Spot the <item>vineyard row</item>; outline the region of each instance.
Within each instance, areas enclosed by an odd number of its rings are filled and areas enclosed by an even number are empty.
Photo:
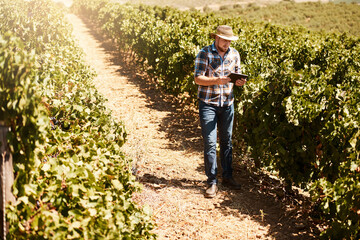
[[[6,217],[9,227],[7,239],[151,239],[156,237],[151,231],[153,227],[150,217],[150,208],[140,208],[132,200],[132,194],[140,188],[131,172],[131,162],[120,150],[126,139],[126,134],[123,124],[115,122],[104,104],[105,100],[97,91],[91,82],[95,75],[84,62],[82,52],[71,37],[72,29],[62,13],[67,11],[49,0],[0,0],[0,122],[6,124],[10,129],[6,142],[0,144],[8,144],[14,159],[15,182],[13,186],[13,193],[17,201],[7,206]]]

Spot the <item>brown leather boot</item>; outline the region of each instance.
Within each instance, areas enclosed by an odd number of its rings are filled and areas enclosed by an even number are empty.
[[[218,188],[216,184],[211,184],[213,185],[210,185],[207,189],[205,193],[205,197],[210,198],[211,198],[215,197],[218,190]]]
[[[224,178],[222,182],[223,185],[229,188],[234,190],[238,190],[241,189],[241,185],[238,183],[232,178]]]

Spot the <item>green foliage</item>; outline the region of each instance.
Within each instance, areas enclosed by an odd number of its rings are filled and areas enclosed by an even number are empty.
[[[151,239],[155,237],[150,231],[153,227],[150,217],[149,207],[139,208],[131,199],[133,192],[141,189],[131,172],[131,162],[125,158],[121,150],[126,138],[126,133],[123,125],[115,122],[104,105],[104,100],[96,90],[92,83],[94,75],[84,63],[82,59],[82,54],[71,38],[71,29],[64,17],[51,1],[44,0],[38,1],[2,1],[0,11],[4,24],[0,24],[0,33],[10,31],[0,38],[1,87],[0,98],[3,103],[0,110],[1,119],[11,126],[11,132],[8,142],[13,152],[15,162],[16,180],[13,187],[17,202],[7,207],[7,218],[10,224],[8,239]]]
[[[232,44],[240,53],[243,65],[242,70],[251,77],[249,82],[242,88],[235,88],[237,104],[237,120],[234,132],[234,142],[245,141],[252,156],[263,166],[275,170],[285,181],[302,186],[310,186],[314,202],[319,203],[323,220],[327,222],[329,227],[321,234],[325,237],[346,238],[358,238],[360,214],[359,207],[359,197],[360,132],[359,127],[360,79],[360,39],[345,35],[327,34],[312,32],[302,27],[282,27],[268,24],[245,22],[239,18],[225,19],[197,12],[180,12],[175,9],[116,3],[104,0],[75,0],[74,9],[89,16],[116,42],[123,57],[134,56],[130,61],[134,61],[156,79],[158,84],[173,94],[187,96],[196,101],[196,87],[193,80],[193,63],[196,55],[200,48],[211,43],[208,34],[214,31],[219,24],[230,24],[240,39]]]
[[[282,1],[276,4],[269,4],[263,7],[258,6],[253,4],[243,8],[235,8],[217,11],[216,10],[215,14],[222,17],[225,13],[229,16],[238,16],[244,19],[252,21],[271,23],[289,26],[294,25],[300,25],[315,31],[321,31],[341,33],[347,33],[355,36],[359,36],[360,30],[360,4],[337,4],[333,3],[309,2],[297,3],[294,1]]]
[[[349,37],[332,35],[324,36],[319,35],[310,37],[308,33],[266,25],[266,31],[252,30],[255,34],[244,31],[245,43],[240,43],[238,48],[246,64],[247,73],[254,77],[244,89],[239,98],[239,120],[235,135],[245,140],[255,158],[278,171],[280,176],[297,184],[304,185],[313,183],[314,202],[321,201],[321,207],[330,227],[323,234],[325,239],[331,236],[335,239],[358,236],[360,214],[357,210],[360,187],[356,170],[359,163],[359,95],[359,53],[360,41]],[[331,212],[327,206],[332,205]]]
[[[0,37],[0,102],[2,103],[0,109],[0,120],[7,126],[11,126],[11,131],[8,137],[11,143],[10,148],[13,153],[13,157],[18,175],[16,181],[18,186],[17,191],[24,192],[23,185],[29,181],[29,175],[34,163],[34,150],[39,143],[43,142],[44,136],[44,127],[47,122],[44,109],[39,105],[41,100],[40,96],[37,92],[36,84],[33,80],[33,68],[35,63],[34,52],[29,52],[25,50],[23,45],[19,39],[14,37],[9,33]]]

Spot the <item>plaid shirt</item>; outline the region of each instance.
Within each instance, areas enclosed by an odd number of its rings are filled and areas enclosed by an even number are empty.
[[[226,76],[232,72],[240,73],[240,57],[238,51],[233,48],[229,47],[228,51],[224,54],[224,59],[220,56],[215,46],[215,41],[213,44],[205,47],[200,51],[196,57],[195,62],[195,77],[202,76],[215,77]],[[198,99],[208,104],[221,107],[225,106],[229,106],[234,103],[233,87],[233,83],[227,83],[229,84],[221,85],[204,86],[198,85]]]

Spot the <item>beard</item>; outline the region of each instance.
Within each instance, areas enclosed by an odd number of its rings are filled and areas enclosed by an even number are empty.
[[[226,52],[227,51],[229,47],[223,47],[218,45],[217,48],[222,52]]]

